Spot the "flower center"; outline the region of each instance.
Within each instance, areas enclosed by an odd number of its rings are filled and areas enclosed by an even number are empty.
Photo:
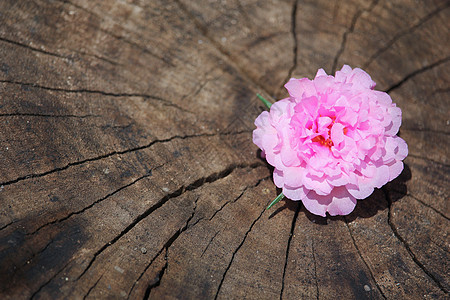
[[[333,143],[331,139],[330,138],[326,139],[321,135],[315,137],[311,140],[314,142],[316,142],[320,144],[329,148],[330,150],[333,145]],[[329,134],[330,136],[330,133]]]
[[[331,138],[331,130],[333,126],[335,123],[335,117],[331,117],[332,121],[331,124],[330,124],[321,130],[318,128],[315,130],[319,135],[313,138],[312,141],[318,143],[323,146],[328,147],[331,151],[331,147],[334,146],[333,140]],[[348,129],[349,128],[345,127],[343,129],[343,134],[347,136]],[[324,131],[327,131],[327,134],[324,134]]]

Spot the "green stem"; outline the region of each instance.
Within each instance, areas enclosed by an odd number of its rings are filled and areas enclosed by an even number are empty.
[[[271,208],[271,207],[277,203],[285,197],[283,193],[280,193],[269,205],[267,208],[267,210]]]
[[[272,105],[272,103],[267,100],[262,96],[260,94],[256,94],[259,99],[266,105],[266,107],[270,109],[270,108]]]

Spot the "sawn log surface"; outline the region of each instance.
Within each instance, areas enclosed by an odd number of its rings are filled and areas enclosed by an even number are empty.
[[[440,0],[308,1],[218,0],[118,0],[114,1],[84,0],[1,0],[0,9],[0,299],[12,299],[408,299],[448,299],[449,286],[450,112],[449,90],[450,74],[450,1]],[[269,211],[264,208],[277,194],[269,166],[261,159],[252,139],[253,121],[264,108],[255,95],[259,93],[272,100],[285,97],[284,83],[291,77],[313,77],[320,67],[332,74],[344,64],[365,69],[377,83],[377,90],[387,91],[404,113],[400,135],[410,146],[402,176],[359,203],[351,216],[321,218],[308,213],[299,202],[283,201]]]

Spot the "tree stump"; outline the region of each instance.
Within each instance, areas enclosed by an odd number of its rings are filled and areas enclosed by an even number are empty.
[[[449,122],[450,1],[441,0],[263,1],[177,0],[171,1],[5,0],[0,2],[0,294],[2,299],[152,298],[157,299],[399,299],[447,298],[449,288]],[[409,154],[402,176],[359,203],[351,216],[321,218],[308,213],[299,202],[283,201],[268,212],[265,207],[277,194],[268,165],[261,159],[251,137],[255,118],[264,109],[255,93],[277,100],[287,95],[282,86],[291,77],[313,77],[319,67],[332,74],[344,64],[365,69],[378,84],[377,89],[387,91],[404,113],[400,135],[409,143]]]

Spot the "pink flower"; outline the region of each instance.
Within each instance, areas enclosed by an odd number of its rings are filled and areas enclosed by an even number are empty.
[[[275,167],[273,176],[276,186],[280,188],[286,197],[293,200],[301,200],[306,208],[314,214],[325,216],[327,211],[330,215],[346,215],[353,211],[358,199],[363,199],[369,196],[375,188],[379,188],[399,175],[403,169],[403,159],[407,156],[408,150],[406,142],[396,135],[401,124],[401,111],[393,102],[387,93],[373,90],[375,83],[367,73],[360,69],[345,66],[333,76],[327,75],[323,69],[318,70],[315,80],[291,78],[285,86],[291,96],[273,104],[269,112],[263,111],[255,121],[256,128],[253,133],[253,141],[262,151],[268,162]]]

